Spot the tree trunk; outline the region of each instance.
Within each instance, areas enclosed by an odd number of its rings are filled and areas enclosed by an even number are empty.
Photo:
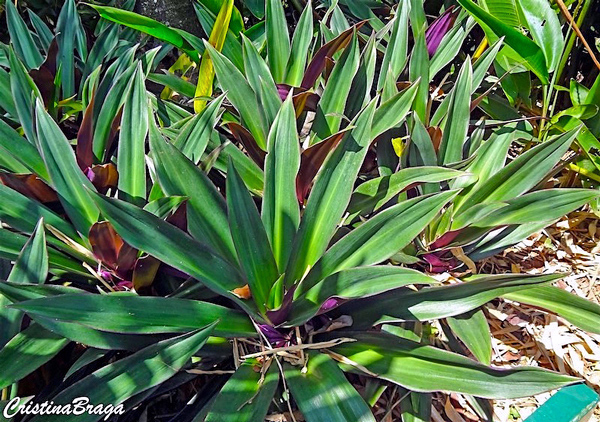
[[[135,8],[136,12],[161,22],[168,26],[179,28],[196,35],[201,35],[202,31],[193,7],[192,0],[137,0]]]

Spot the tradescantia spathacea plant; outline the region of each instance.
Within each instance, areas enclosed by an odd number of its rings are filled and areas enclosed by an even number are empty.
[[[262,421],[267,413],[300,411],[307,421],[373,421],[371,406],[387,383],[399,385],[412,399],[402,405],[407,413],[427,419],[431,391],[445,391],[489,399],[528,396],[578,381],[574,378],[533,367],[502,369],[491,367],[490,333],[480,307],[499,296],[547,309],[590,331],[598,332],[598,307],[550,285],[562,275],[477,275],[446,286],[416,268],[444,267],[449,248],[460,248],[474,258],[517,241],[593,198],[594,191],[541,189],[579,132],[575,130],[548,139],[507,163],[508,146],[520,139],[537,143],[526,125],[468,133],[471,94],[478,89],[501,44],[497,43],[472,65],[467,60],[456,78],[455,92],[437,107],[442,136],[436,147],[427,128],[436,118],[429,104],[427,33],[418,31],[409,59],[409,24],[419,17],[402,8],[382,32],[363,35],[362,27],[320,26],[318,43],[300,29],[286,41],[287,26],[279,2],[269,1],[265,10],[266,60],[261,46],[245,34],[229,41],[241,54],[237,64],[224,40],[221,50],[185,35],[182,49],[201,64],[209,58],[215,71],[217,96],[197,113],[147,92],[148,57],[132,51],[126,61],[107,59],[100,69],[108,85],[119,67],[121,89],[109,88],[98,115],[93,113],[103,80],[86,95],[79,130],[73,133],[39,96],[15,114],[4,108],[12,123],[0,126],[12,142],[1,144],[9,153],[3,172],[13,182],[0,185],[1,255],[14,263],[1,283],[3,331],[0,384],[8,398],[19,393],[18,381],[76,343],[86,348],[35,401],[47,398],[62,404],[84,395],[93,403],[122,404],[131,415],[168,391],[190,382],[201,388],[172,420]],[[418,327],[439,321],[468,347],[451,352],[434,346]],[[17,93],[24,81],[33,89],[17,50],[7,46],[10,62],[7,73]],[[93,166],[114,166],[119,182],[100,186]],[[307,6],[300,28],[312,28],[312,9]],[[377,50],[383,49],[384,72],[375,73]],[[63,420],[57,414],[32,417],[36,421]],[[77,420],[99,420],[101,415],[84,415]],[[44,202],[40,189],[54,200]],[[398,83],[404,75],[413,84]]]

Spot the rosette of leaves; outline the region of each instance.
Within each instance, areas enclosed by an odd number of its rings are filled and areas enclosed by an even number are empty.
[[[514,275],[480,276],[447,286],[408,266],[391,265],[406,247],[427,244],[428,228],[453,209],[454,200],[477,184],[476,173],[437,165],[390,170],[388,183],[396,191],[382,206],[368,210],[368,219],[352,221],[353,191],[374,171],[368,164],[373,141],[393,140],[393,131],[406,117],[420,84],[399,92],[394,77],[385,77],[377,96],[360,84],[365,74],[367,85],[374,86],[374,37],[360,50],[356,28],[349,28],[323,43],[289,89],[280,84],[284,79],[249,76],[237,69],[228,57],[207,46],[222,92],[198,115],[146,93],[143,61],[134,61],[123,104],[121,128],[116,139],[116,153],[105,146],[94,151],[92,163],[116,162],[118,185],[103,192],[88,179],[63,126],[58,125],[38,99],[32,112],[34,142],[11,129],[15,147],[28,150],[28,167],[13,153],[8,163],[21,164],[55,193],[58,203],[47,207],[36,198],[6,185],[2,190],[2,256],[16,262],[1,287],[3,319],[11,321],[11,331],[0,353],[1,385],[18,394],[16,383],[64,349],[78,344],[86,347],[45,393],[57,404],[84,395],[93,403],[123,404],[131,415],[165,393],[189,382],[202,388],[176,416],[175,420],[260,421],[270,411],[301,411],[307,421],[337,420],[342,421],[375,420],[370,408],[382,386],[396,384],[407,391],[406,413],[427,419],[429,391],[457,392],[484,398],[518,397],[558,388],[577,379],[535,368],[500,369],[489,366],[490,335],[479,336],[486,323],[478,308],[501,296],[549,309],[592,331],[598,330],[598,307],[565,292],[542,295],[559,275]],[[458,345],[456,354],[431,345],[418,328],[438,320],[450,326],[449,335],[459,337],[479,362]],[[242,58],[267,75],[278,68],[287,79],[289,61],[272,58],[275,30],[267,39],[267,61],[244,39]],[[250,158],[226,139],[237,133]],[[307,109],[309,95],[303,89],[320,96],[314,111]],[[424,190],[408,198],[399,194],[418,185]],[[223,127],[214,130],[227,96]],[[315,114],[311,127],[301,131],[309,111]],[[57,420],[59,416],[42,416],[33,420]],[[98,420],[94,414],[80,420]]]

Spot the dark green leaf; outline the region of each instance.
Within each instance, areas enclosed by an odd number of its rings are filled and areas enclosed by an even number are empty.
[[[346,378],[336,363],[328,356],[322,353],[310,352],[308,356],[308,363],[304,372],[302,367],[285,364],[284,369],[284,375],[293,396],[307,422],[376,422],[368,406],[352,385]]]

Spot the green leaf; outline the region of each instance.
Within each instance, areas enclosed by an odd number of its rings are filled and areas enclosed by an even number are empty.
[[[282,3],[278,0],[266,0],[265,20],[266,24],[267,48],[267,56],[269,65],[274,79],[276,83],[282,83],[285,79],[286,68],[291,49],[287,23]]]
[[[82,235],[86,236],[90,228],[98,219],[99,214],[97,208],[92,201],[86,188],[91,191],[95,190],[92,184],[84,175],[77,164],[72,147],[60,129],[44,109],[42,104],[39,100],[36,105],[37,129],[37,135],[41,152],[53,186],[57,192],[62,205],[76,228]]]
[[[15,121],[18,117],[16,106],[12,95],[10,85],[11,87],[11,76],[7,71],[0,67],[0,108],[9,114]]]
[[[279,372],[277,366],[273,361],[263,377],[262,371],[246,360],[236,371],[225,384],[216,397],[204,422],[228,422],[251,421],[264,421],[279,382]]]
[[[336,63],[327,82],[317,108],[315,119],[313,123],[312,130],[316,135],[316,140],[323,140],[338,132],[342,121],[342,116],[348,97],[354,76],[358,70],[360,56],[356,34],[354,34],[350,42],[339,59]]]
[[[34,105],[36,99],[42,99],[41,94],[38,88],[35,84],[22,63],[17,58],[12,48],[9,49],[10,79],[11,91],[14,101],[16,107],[17,115],[21,124],[26,137],[29,142],[36,145],[35,127],[33,115]]]
[[[340,298],[344,300],[366,297],[413,284],[435,284],[436,280],[415,270],[392,266],[367,266],[351,268],[339,271],[321,280],[303,294],[294,300],[291,314],[286,325],[293,326],[303,323],[313,317],[327,300],[331,298]]]
[[[21,253],[15,263],[7,280],[12,282],[36,284],[43,284],[47,278],[48,272],[48,254],[46,246],[46,239],[44,229],[44,220],[40,219],[30,239],[25,245]]]
[[[42,55],[39,51],[33,39],[32,35],[19,13],[15,5],[9,2],[5,3],[6,13],[7,28],[10,36],[10,40],[18,57],[22,60],[29,70],[32,69],[36,69],[43,63],[44,59]]]
[[[0,120],[0,152],[4,155],[8,156],[17,161],[45,181],[49,180],[48,174],[44,163],[37,149],[25,139],[17,134],[18,133],[2,120]]]
[[[283,104],[274,122],[268,137],[268,152],[265,162],[265,183],[262,206],[262,220],[271,245],[279,269],[283,271],[289,258],[293,240],[299,225],[300,217],[300,210],[295,193],[296,189],[296,179],[300,165],[300,156],[299,141],[296,126],[296,119],[292,99],[288,98]]]
[[[562,274],[537,275],[513,274],[472,276],[467,282],[446,286],[426,288],[418,291],[409,291],[403,294],[384,294],[372,299],[368,299],[355,305],[355,311],[351,313],[357,326],[364,327],[373,325],[375,316],[377,322],[393,322],[401,320],[415,320],[424,321],[445,318],[462,314],[470,311],[502,295],[548,283],[562,277]]]
[[[495,17],[478,6],[471,0],[458,0],[458,3],[469,12],[484,29],[489,28],[497,37],[504,37],[505,43],[515,51],[520,56],[525,60],[525,65],[538,76],[543,85],[548,84],[548,69],[546,65],[546,59],[543,52],[536,43],[524,35],[518,30],[508,25],[501,20]]]
[[[202,327],[216,320],[220,320],[215,327],[215,334],[225,336],[255,336],[256,332],[249,318],[244,313],[206,302],[174,298],[152,297],[143,297],[130,294],[111,294],[101,295],[85,294],[66,294],[20,302],[10,306],[25,312],[35,320],[39,317],[61,322],[74,323],[97,330],[126,334],[147,334],[188,332]]]
[[[33,324],[15,336],[0,350],[0,389],[8,386],[20,380],[37,369],[52,358],[62,350],[70,341],[59,335],[45,329],[37,324]]]
[[[37,201],[33,200],[0,183],[0,219],[9,226],[22,232],[31,233],[39,220],[43,218],[45,223],[54,227],[66,235],[73,239],[78,239],[77,233],[69,223]]]
[[[193,98],[195,94],[195,88],[193,84],[171,73],[159,74],[161,73],[152,73],[148,75],[148,80],[160,84],[189,98]]]
[[[249,309],[248,305],[233,295],[231,291],[246,284],[238,270],[209,247],[195,240],[184,232],[172,225],[145,211],[125,202],[96,195],[95,200],[102,213],[111,223],[119,235],[130,245],[137,249],[145,251],[163,262],[180,270],[202,282],[208,288],[224,296],[229,297],[245,309]]]
[[[373,139],[390,129],[397,127],[405,118],[408,113],[410,112],[412,103],[416,97],[421,81],[419,79],[408,88],[398,93],[378,107],[373,118],[373,124],[372,135]]]
[[[292,39],[291,50],[287,66],[285,82],[292,86],[300,86],[305,72],[309,51],[310,45],[313,39],[313,11],[311,2],[308,1],[299,19]]]
[[[244,64],[248,81],[254,91],[259,97],[259,101],[262,107],[266,120],[267,127],[270,127],[282,104],[276,85],[267,64],[261,56],[252,42],[242,34],[243,48]]]
[[[54,397],[53,401],[58,404],[72,403],[74,399],[83,395],[92,403],[112,404],[116,406],[133,396],[160,384],[172,377],[186,365],[190,359],[205,343],[213,329],[214,324],[204,329],[160,342],[139,351],[132,355],[101,368],[67,388]],[[53,415],[36,416],[31,421],[58,422],[64,420],[64,415]],[[98,420],[103,416],[90,412],[77,416],[78,421],[85,422],[93,422]]]
[[[199,163],[209,143],[210,137],[217,122],[222,113],[221,106],[226,95],[221,95],[216,98],[200,113],[194,115],[182,129],[173,143],[179,150],[195,164]]]
[[[81,48],[82,43],[77,41],[85,37],[79,15],[74,0],[66,0],[58,17],[57,24],[57,43],[59,51],[57,57],[58,63],[60,63],[60,70],[61,86],[63,98],[68,98],[72,96],[76,93],[75,80],[75,59],[74,52],[77,47]],[[79,51],[80,58],[85,59],[87,55],[87,51]]]
[[[399,3],[394,19],[389,41],[385,50],[382,63],[377,86],[377,90],[380,91],[383,89],[385,79],[390,74],[392,80],[397,81],[408,60],[408,32],[409,24],[408,20],[411,7],[409,2]]]
[[[144,79],[143,70],[139,62],[136,70],[132,77],[131,84],[126,97],[123,110],[117,156],[117,168],[119,173],[118,186],[121,197],[129,202],[140,204],[144,202],[146,197],[145,141],[148,130],[148,102]]]
[[[150,128],[150,145],[156,172],[160,186],[167,195],[174,196],[184,196],[188,198],[186,206],[188,225],[188,229],[192,236],[218,251],[225,258],[233,263],[237,262],[236,254],[229,227],[225,201],[207,176],[179,151],[176,147],[162,139],[153,123]],[[203,111],[209,110],[213,104]]]
[[[325,354],[309,351],[306,372],[299,366],[284,365],[284,375],[293,397],[307,422],[376,422],[368,406],[352,385],[346,378],[334,360]]]
[[[560,21],[555,11],[551,6],[550,2],[543,0],[518,0],[517,3],[527,22],[527,26],[535,42],[540,46],[544,53],[549,73],[555,70],[561,58],[564,43]]]
[[[104,18],[110,21],[118,23],[152,36],[160,40],[173,45],[187,54],[196,62],[200,62],[199,51],[194,47],[197,45],[202,45],[201,41],[191,34],[184,31],[172,29],[157,21],[133,12],[112,7],[93,5],[88,5],[93,8]],[[197,42],[192,45],[190,42],[191,39]]]
[[[301,278],[305,271],[315,263],[326,249],[349,203],[352,191],[352,183],[348,182],[355,180],[366,155],[371,139],[372,120],[377,99],[375,99],[357,116],[354,129],[348,133],[325,163],[309,197],[292,249],[286,272],[286,285],[290,285]]]
[[[541,144],[522,154],[506,166],[498,171],[485,182],[479,186],[475,185],[470,193],[455,210],[456,215],[476,204],[511,199],[524,193],[536,186],[552,169],[558,162],[577,136],[579,129],[575,129]]]
[[[35,230],[35,231],[29,240],[25,244],[19,255],[8,276],[8,282],[43,284],[47,277],[48,273],[48,255],[45,242],[45,236],[43,226],[43,221],[41,218]],[[0,333],[0,347],[7,343],[12,337],[19,333],[22,323],[22,313],[13,309],[7,308],[6,305],[10,303],[10,299],[3,295],[0,298],[0,319],[2,322]]]
[[[35,13],[29,8],[27,11],[32,25],[35,31],[39,38],[41,44],[45,51],[47,52],[52,41],[54,36],[44,21]]]
[[[584,205],[600,195],[600,192],[588,189],[544,189],[544,190],[533,192],[514,199],[507,201],[505,206],[489,213],[480,219],[476,219],[471,225],[475,227],[496,227],[504,225],[533,223],[541,221],[547,221],[557,219]]]
[[[438,158],[439,165],[445,165],[458,162],[463,158],[463,146],[466,140],[469,126],[472,79],[472,71],[470,59],[467,57],[460,71],[455,85],[452,91],[447,118],[443,129],[443,133]]]
[[[389,176],[381,176],[370,180],[358,186],[353,193],[348,209],[350,216],[349,218],[353,218],[358,215],[366,215],[378,210],[397,195],[410,186],[420,183],[436,183],[461,177],[468,178],[468,174],[460,171],[441,167],[430,167],[425,166],[419,167],[403,169]]]
[[[309,288],[318,281],[342,269],[376,264],[384,261],[400,251],[414,239],[431,221],[438,214],[442,207],[456,195],[456,191],[448,191],[439,194],[415,198],[398,204],[384,211],[370,219],[335,243],[312,268],[300,285],[297,291],[298,294]]]
[[[423,30],[416,36],[414,45],[409,64],[409,80],[414,83],[418,80],[422,82],[418,86],[416,97],[412,108],[422,122],[427,122],[427,106],[429,99],[429,88],[430,62],[425,39],[425,34]],[[413,31],[415,31],[415,24],[413,21]],[[412,7],[411,11],[417,8]],[[422,11],[422,5],[419,6]]]
[[[229,163],[226,182],[229,223],[233,240],[237,253],[238,259],[247,279],[254,300],[259,310],[264,312],[271,288],[279,274],[267,234],[261,220],[260,216],[251,196],[231,161]]]
[[[480,362],[486,365],[490,365],[492,355],[491,332],[485,315],[481,309],[476,309],[463,314],[448,318],[447,322],[454,333],[460,339]]]
[[[235,67],[231,61],[207,44],[206,46],[213,61],[215,68],[215,73],[223,91],[227,91],[227,97],[238,111],[240,116],[255,139],[260,148],[266,150],[266,128],[260,113],[257,113],[260,109],[254,92],[242,73]]]
[[[233,9],[231,18],[229,26],[229,30],[233,35],[237,37],[240,32],[244,31],[244,25],[243,18],[238,10],[235,6]],[[199,3],[213,14],[216,16],[219,12],[222,6],[222,0],[199,0]],[[212,31],[207,31],[208,34]],[[263,8],[263,14],[264,12],[264,6]]]
[[[49,259],[49,266],[54,274],[62,274],[66,272],[72,274],[76,274],[85,277],[89,277],[89,272],[78,262],[64,254],[52,248],[48,249]],[[27,237],[4,228],[0,229],[0,258],[15,260],[17,258],[28,239]]]
[[[587,331],[600,334],[600,306],[592,301],[585,299],[554,286],[541,286],[506,294],[501,297],[514,301],[537,307],[560,316],[564,318],[571,323]]]
[[[346,343],[335,347],[334,351],[375,373],[381,378],[398,384],[414,391],[427,392],[439,391],[450,392],[458,392],[486,398],[503,399],[530,396],[578,382],[578,379],[538,368],[530,367],[511,369],[498,369],[489,367],[463,356],[382,333],[352,335],[359,341],[352,343]],[[344,369],[355,372],[356,368],[349,365],[341,365]]]

